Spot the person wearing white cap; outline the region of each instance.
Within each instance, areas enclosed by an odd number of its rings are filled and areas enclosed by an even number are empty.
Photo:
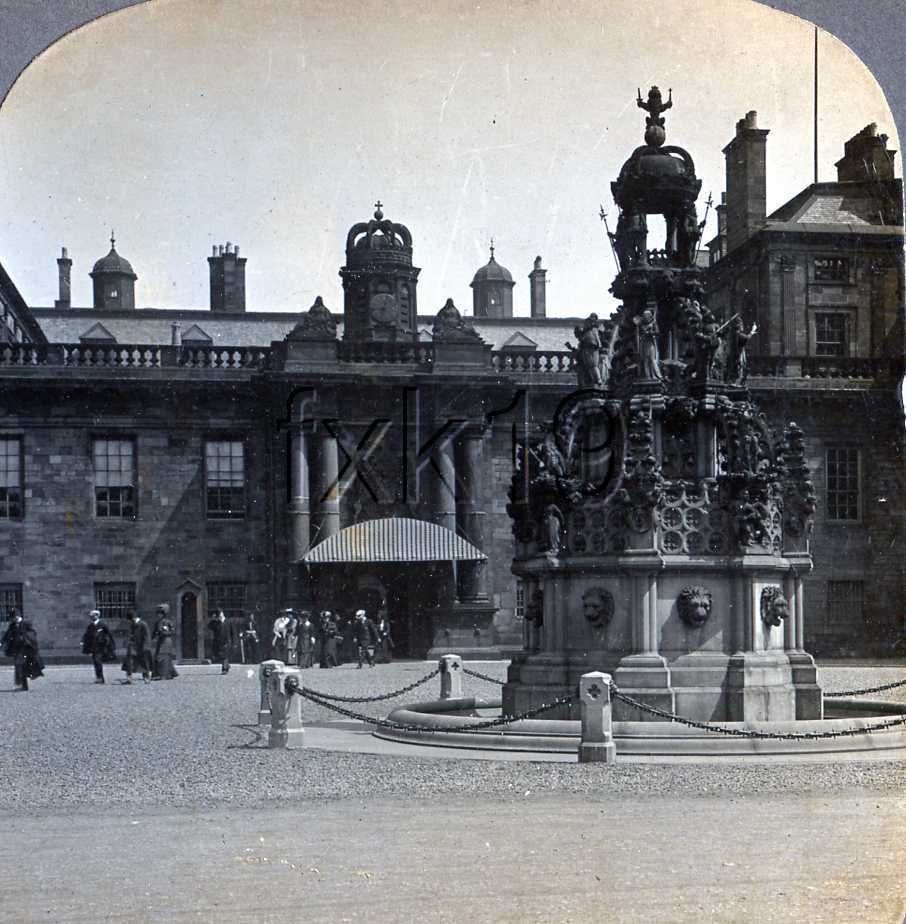
[[[378,643],[378,633],[373,621],[368,617],[364,609],[356,610],[353,632],[357,647],[358,661],[358,670],[363,667],[363,657],[367,658],[369,666],[374,667],[373,652]]]
[[[107,626],[100,618],[100,610],[92,609],[89,614],[90,621],[82,637],[82,653],[91,656],[94,670],[96,684],[105,684],[103,668],[104,661],[109,661],[115,659],[115,644],[112,634]]]

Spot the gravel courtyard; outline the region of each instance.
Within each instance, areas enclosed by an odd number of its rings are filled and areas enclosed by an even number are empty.
[[[229,674],[221,675],[217,666],[182,665],[177,680],[124,686],[115,665],[107,669],[107,685],[93,685],[90,666],[50,667],[28,693],[14,691],[11,668],[0,668],[0,807],[7,811],[59,810],[63,807],[258,805],[381,795],[500,794],[534,792],[747,793],[765,789],[835,791],[858,786],[898,789],[906,785],[906,761],[850,760],[842,763],[625,765],[610,767],[456,759],[447,750],[437,759],[310,750],[281,752],[267,749],[266,730],[257,727],[258,670],[235,664]],[[422,677],[436,666],[428,662],[401,662],[358,670],[350,664],[329,670],[306,669],[303,682],[314,689],[354,696],[394,691]],[[906,677],[906,667],[831,667],[822,668],[821,680],[829,691],[881,684]],[[435,678],[400,700],[351,707],[373,716],[383,716],[398,703],[437,696],[438,682]],[[496,696],[500,688],[489,682],[465,677],[466,695]],[[305,722],[334,721],[340,717],[306,701]],[[481,662],[467,666],[503,680],[506,664]],[[906,700],[906,687],[878,695],[878,699]]]
[[[877,759],[831,762],[584,765],[458,758],[345,753],[322,750],[271,751],[256,724],[258,675],[238,664],[224,677],[216,666],[184,666],[177,681],[122,686],[114,669],[106,686],[95,686],[89,667],[51,667],[28,694],[13,691],[11,668],[0,668],[0,799],[4,834],[0,865],[0,921],[277,921],[455,921],[580,921],[880,921],[901,924],[906,906],[902,833],[906,826],[906,761]],[[359,671],[353,666],[304,672],[308,686],[345,695],[385,692],[412,683],[434,667],[426,662],[403,662]],[[906,678],[906,666],[828,666],[820,674],[828,691],[867,686]],[[466,693],[495,695],[495,685],[466,677]],[[335,718],[306,703],[306,722],[318,723]],[[467,665],[502,680],[504,663]],[[386,715],[387,703],[365,707],[373,715]],[[436,678],[417,691],[435,696]],[[880,698],[905,700],[902,688]]]

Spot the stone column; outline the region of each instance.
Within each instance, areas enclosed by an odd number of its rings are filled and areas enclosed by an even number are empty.
[[[338,475],[339,469],[337,440],[322,424],[318,429],[315,441],[315,478],[317,510],[316,517],[316,531],[313,539],[316,544],[336,534],[340,528],[339,491]]]
[[[294,423],[291,435],[290,499],[289,508],[291,534],[292,562],[298,562],[308,550],[310,543],[311,507],[309,469],[307,450],[307,434],[301,421]]]
[[[444,440],[434,449],[433,458],[436,468],[434,474],[432,506],[434,519],[437,524],[456,532],[456,472],[454,456],[454,449],[452,440]]]
[[[456,488],[456,516],[459,533],[484,553],[484,526],[486,515],[482,508],[481,489],[483,446],[483,431],[479,426],[465,431],[456,445],[454,455],[456,472],[459,476]],[[459,562],[457,596],[462,603],[487,602],[489,598],[487,584],[487,561]]]

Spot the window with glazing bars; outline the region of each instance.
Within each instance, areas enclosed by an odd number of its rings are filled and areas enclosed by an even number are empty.
[[[521,581],[517,581],[515,587],[515,600],[514,615],[516,620],[523,620],[525,616],[525,584]]]
[[[245,514],[245,481],[244,448],[243,442],[239,440],[208,440],[205,446],[206,513],[208,518],[242,518]]]
[[[100,611],[102,619],[113,621],[126,618],[128,611],[135,609],[136,599],[136,588],[134,583],[118,582],[95,583],[95,607]]]
[[[222,609],[228,619],[240,620],[243,616],[246,604],[246,585],[242,583],[216,582],[208,582],[207,587],[208,610],[213,613]]]
[[[4,623],[8,620],[11,610],[15,609],[19,614],[24,616],[22,601],[22,584],[5,583],[0,585],[0,619]]]
[[[827,448],[826,459],[826,476],[827,480],[826,505],[828,519],[852,521],[858,520],[860,515],[860,456],[859,449],[855,447]]]
[[[846,316],[841,313],[815,313],[815,356],[844,357],[848,355],[848,347],[846,331]]]
[[[22,440],[14,437],[1,437],[0,442],[0,519],[19,519],[23,516]]]
[[[136,514],[135,465],[135,448],[133,439],[121,439],[100,438],[93,440],[93,455],[95,486],[95,515],[100,518],[113,518],[134,519]]]
[[[861,627],[864,620],[863,602],[864,590],[864,581],[829,581],[827,585],[827,595],[826,622],[829,627],[837,626],[842,627],[846,626]]]

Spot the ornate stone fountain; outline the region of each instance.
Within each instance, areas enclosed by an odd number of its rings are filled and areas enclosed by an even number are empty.
[[[619,689],[642,702],[701,721],[779,721],[821,718],[822,698],[812,657],[803,650],[803,576],[812,568],[808,542],[816,499],[805,462],[802,432],[793,423],[776,435],[746,389],[746,342],[754,332],[739,316],[718,320],[704,304],[701,275],[696,260],[701,232],[695,205],[700,188],[692,158],[684,149],[666,144],[663,111],[671,106],[654,86],[639,106],[647,111],[645,143],[631,154],[611,188],[620,213],[612,241],[620,268],[611,290],[623,304],[612,319],[601,321],[594,314],[576,331],[579,389],[562,402],[550,424],[520,447],[508,507],[516,540],[513,572],[526,584],[526,647],[511,665],[503,699],[504,710],[517,714],[575,690],[581,674],[595,669],[612,673]],[[648,249],[647,215],[663,215],[667,235],[662,249]],[[618,701],[614,717],[624,720],[649,718]]]

